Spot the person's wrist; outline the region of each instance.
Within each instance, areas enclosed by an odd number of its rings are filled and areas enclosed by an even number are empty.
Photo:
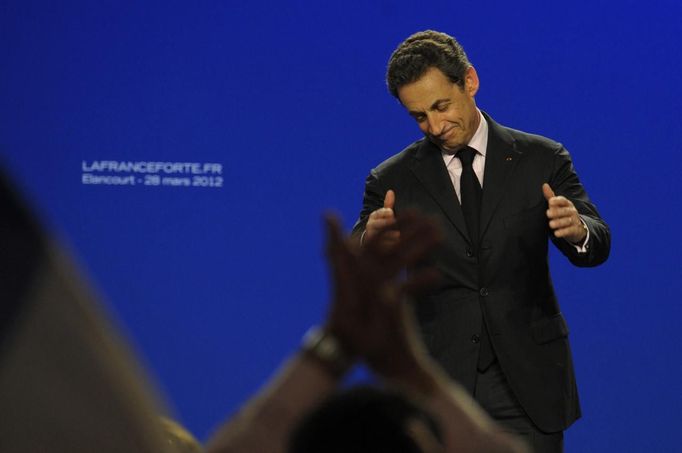
[[[582,246],[584,242],[588,235],[589,230],[588,230],[587,226],[583,220],[579,217],[580,227],[581,225],[582,230],[580,236],[575,240],[571,240],[570,242],[575,246]]]
[[[327,328],[322,328],[315,326],[309,329],[304,336],[302,341],[301,348],[302,354],[317,363],[332,375],[340,377],[346,374],[354,364],[353,357],[344,348],[338,338]]]

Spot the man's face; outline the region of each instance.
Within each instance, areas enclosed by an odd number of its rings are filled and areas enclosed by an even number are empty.
[[[471,67],[466,71],[464,80],[465,84],[463,88],[452,82],[437,68],[431,68],[419,79],[398,89],[398,95],[401,102],[418,124],[421,131],[435,144],[445,152],[454,153],[467,144],[473,136],[478,126],[480,119],[475,105],[474,96],[478,90],[479,82],[475,69]]]

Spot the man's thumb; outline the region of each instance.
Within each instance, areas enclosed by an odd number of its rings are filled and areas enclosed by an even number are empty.
[[[384,205],[383,207],[393,209],[395,202],[395,192],[392,190],[388,190],[385,196]]]
[[[555,197],[555,194],[551,187],[546,183],[544,183],[542,187],[544,197],[548,202],[551,198]]]

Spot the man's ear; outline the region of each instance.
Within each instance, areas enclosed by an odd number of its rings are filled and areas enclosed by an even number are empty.
[[[479,88],[479,79],[476,71],[474,67],[470,66],[465,72],[464,81],[465,82],[464,89],[467,94],[472,97],[476,94]]]

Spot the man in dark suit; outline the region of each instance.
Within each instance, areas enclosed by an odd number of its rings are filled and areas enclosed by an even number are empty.
[[[366,182],[363,209],[352,233],[362,241],[393,222],[402,209],[413,206],[440,219],[446,242],[427,264],[433,264],[443,273],[439,287],[415,302],[415,309],[425,344],[434,358],[478,400],[494,419],[526,438],[536,451],[563,451],[563,431],[581,415],[568,340],[568,328],[557,303],[550,277],[547,254],[549,238],[575,266],[596,266],[607,259],[610,247],[610,234],[575,173],[570,156],[562,145],[549,139],[500,126],[476,107],[474,98],[479,86],[478,76],[459,43],[447,34],[427,30],[411,36],[396,48],[388,64],[387,78],[388,88],[414,118],[425,136],[373,169]],[[400,234],[397,230],[387,241],[387,246]]]

